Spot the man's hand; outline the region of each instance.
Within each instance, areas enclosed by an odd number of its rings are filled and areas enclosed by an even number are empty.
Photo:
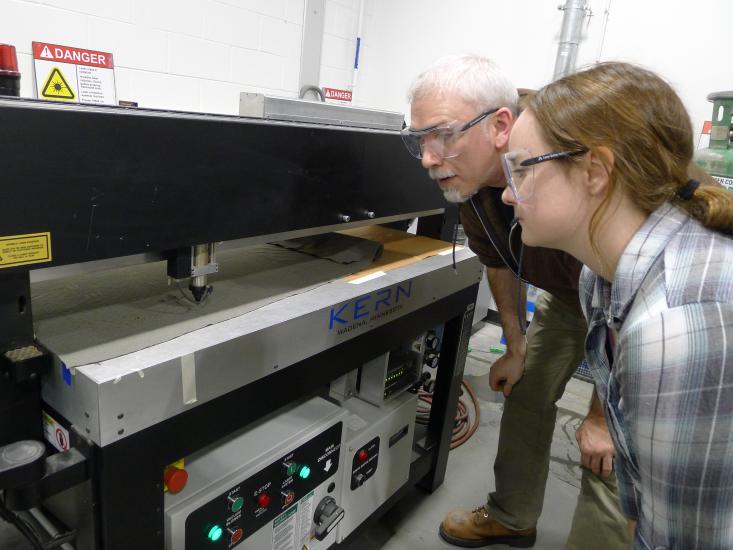
[[[576,439],[580,449],[582,466],[603,477],[608,477],[613,470],[613,462],[614,452],[613,443],[604,416],[590,412],[576,431]]]
[[[510,353],[508,350],[506,354],[496,360],[490,368],[490,385],[492,390],[497,391],[503,391],[504,396],[507,397],[511,394],[513,386],[521,379],[524,373],[524,354]]]
[[[637,521],[635,520],[627,519],[627,526],[629,537],[632,542],[632,546],[635,539],[635,533],[637,525]]]

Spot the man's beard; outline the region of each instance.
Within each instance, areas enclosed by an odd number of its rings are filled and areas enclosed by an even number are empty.
[[[458,189],[453,187],[444,187],[440,187],[446,201],[453,203],[462,203],[467,201],[473,194],[466,196],[462,195]],[[438,180],[453,177],[457,174],[444,170],[428,168],[429,177],[437,182]]]
[[[462,203],[467,201],[471,196],[463,196],[457,189],[453,188],[442,188],[442,190],[445,200],[452,203]]]

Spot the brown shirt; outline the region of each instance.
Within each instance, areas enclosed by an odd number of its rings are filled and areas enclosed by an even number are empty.
[[[468,245],[486,267],[507,267],[517,274],[519,254],[521,247],[521,227],[517,224],[512,230],[513,208],[502,203],[500,198],[503,188],[484,187],[471,199],[460,206],[460,218],[468,239]],[[548,292],[580,314],[578,283],[582,264],[571,256],[561,251],[547,248],[525,246],[523,251],[520,276],[525,281]]]

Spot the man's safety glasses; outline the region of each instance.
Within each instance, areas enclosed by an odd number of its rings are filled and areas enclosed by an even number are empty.
[[[528,185],[534,177],[534,169],[535,165],[545,162],[560,159],[566,159],[586,153],[588,149],[582,149],[571,151],[553,152],[534,157],[526,150],[520,149],[520,150],[508,152],[502,155],[502,163],[507,183],[513,193],[516,200],[521,201],[529,199],[532,195],[534,191],[534,185]]]
[[[499,110],[499,107],[481,113],[473,119],[465,123],[457,121],[421,129],[404,128],[401,133],[404,144],[410,153],[418,159],[422,159],[427,151],[441,159],[447,159],[456,157],[462,152],[458,142],[460,137],[468,130]]]

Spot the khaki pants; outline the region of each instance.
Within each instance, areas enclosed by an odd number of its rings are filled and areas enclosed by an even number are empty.
[[[498,449],[494,466],[496,490],[488,495],[488,504],[493,516],[501,523],[512,529],[527,529],[535,526],[541,513],[549,468],[550,450],[555,426],[557,410],[556,402],[560,399],[567,383],[582,360],[587,327],[583,317],[557,299],[546,293],[542,293],[536,303],[535,313],[527,335],[528,342],[524,376],[505,402],[501,423]],[[619,509],[615,478],[604,480],[584,470],[580,494],[566,548],[587,549],[601,547],[605,549],[630,548],[625,521]]]

